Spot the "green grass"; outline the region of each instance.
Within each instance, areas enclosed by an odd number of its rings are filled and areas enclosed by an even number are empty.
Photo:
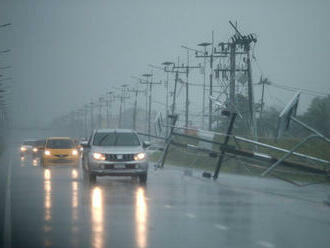
[[[213,172],[217,164],[217,158],[210,157],[207,153],[193,151],[180,147],[170,146],[169,153],[167,157],[166,162],[170,164],[174,164],[178,166],[182,166],[200,169]],[[242,166],[248,164],[236,159],[231,159],[226,156],[221,168],[221,172],[248,175],[259,175],[264,169],[248,166]],[[297,152],[321,158],[326,160],[330,160],[330,146],[321,140],[315,140],[301,147]],[[323,175],[322,176],[310,174],[304,174],[297,170],[289,169],[279,165],[279,169],[276,173],[283,177],[293,180],[309,182],[324,180],[329,180],[329,178]],[[276,143],[269,139],[259,139],[260,142],[287,149],[291,148],[301,140],[298,139],[283,139]],[[303,159],[292,156],[287,160],[294,162],[300,163],[304,165],[329,171],[330,168],[326,168],[324,164],[307,161],[306,159]],[[265,153],[279,159],[284,153],[265,148],[259,147],[258,152]],[[187,143],[197,145],[197,141],[190,139],[180,137],[176,137],[175,141],[186,144]],[[246,143],[240,142],[240,149],[253,151],[254,146]],[[161,152],[157,151],[150,155],[150,160],[155,162],[160,158]],[[215,140],[219,142],[223,142],[223,137],[216,137]],[[213,147],[213,151],[219,151],[219,146],[215,145]],[[237,146],[234,141],[230,140],[229,145]]]

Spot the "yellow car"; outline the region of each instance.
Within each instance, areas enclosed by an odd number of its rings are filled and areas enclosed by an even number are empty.
[[[46,166],[59,164],[74,165],[74,166],[78,165],[79,159],[79,152],[74,142],[71,138],[67,137],[52,137],[46,139],[44,150],[41,160],[41,162],[42,166],[46,167]]]

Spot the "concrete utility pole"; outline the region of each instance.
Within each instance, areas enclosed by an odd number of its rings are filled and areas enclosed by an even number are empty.
[[[186,82],[182,81],[184,80],[179,79],[179,81],[185,84],[186,88],[186,92],[185,97],[186,95],[185,104],[185,127],[188,127],[189,125],[189,75],[190,69],[193,69],[200,68],[200,66],[190,66],[189,63],[189,50],[187,50],[187,63],[186,65],[182,64],[181,66],[173,66],[174,71],[175,69],[184,70],[180,72],[183,73],[185,73],[186,77]]]
[[[128,99],[129,98],[126,93],[127,93],[127,88],[126,90],[127,84],[123,84],[121,90],[121,94],[119,96],[115,96],[112,98],[117,99],[121,100],[120,101],[119,115],[118,126],[120,128],[122,128],[122,118],[123,106],[125,103],[125,99]]]
[[[95,106],[94,102],[90,102],[90,119],[91,131],[93,131],[94,127],[94,104]]]
[[[111,127],[110,126],[110,107],[112,103],[113,99],[111,97],[113,93],[114,92],[110,91],[108,92],[107,92],[106,96],[105,100],[106,98],[106,112],[107,128]]]
[[[151,73],[148,73],[141,75],[147,79],[145,81],[141,80],[140,82],[141,84],[145,84],[149,86],[149,100],[148,117],[148,133],[150,136],[151,132],[151,112],[152,94],[152,85],[155,84],[161,84],[161,82],[153,82],[152,77],[153,76]]]
[[[234,24],[230,21],[229,22],[230,24],[236,32],[236,34],[232,39],[233,43],[235,43],[235,45],[239,45],[243,46],[244,50],[245,51],[247,56],[246,61],[247,66],[248,82],[248,95],[249,109],[250,115],[251,129],[253,136],[254,134],[255,139],[257,139],[257,128],[255,115],[254,102],[254,95],[252,83],[252,71],[250,55],[250,45],[253,41],[255,43],[257,40],[255,36],[251,34],[247,35],[242,35]]]
[[[198,52],[196,52],[195,57],[198,58],[209,58],[210,60],[210,66],[209,85],[209,95],[212,96],[213,92],[213,65],[214,59],[219,57],[223,57],[222,55],[218,55],[214,54],[215,50],[214,43],[214,33],[212,30],[212,43],[204,42],[197,45],[200,46],[204,47],[204,53]],[[209,117],[208,130],[211,130],[212,128],[213,116],[212,112],[213,106],[212,107],[213,104],[210,98],[209,99]],[[211,45],[211,49],[210,54],[206,51],[206,47],[208,46]]]
[[[260,107],[260,113],[259,117],[260,121],[262,119],[262,115],[264,107],[264,93],[265,85],[271,85],[271,81],[270,83],[269,80],[267,78],[263,78],[261,77],[259,82],[258,85],[262,85],[262,93]]]
[[[235,88],[236,70],[236,53],[235,55],[236,49],[236,45],[235,43],[231,43],[230,46],[230,95],[229,93],[230,110],[233,112],[235,112],[235,95],[236,91]]]
[[[181,71],[177,68],[179,67],[174,64],[176,63],[170,62],[165,62],[161,64],[164,65],[164,71],[166,72],[170,72],[175,74],[175,79],[173,95],[172,102],[171,111],[171,115],[173,116],[175,112],[176,104],[176,98],[177,84],[179,80],[179,73],[186,73],[185,71]]]
[[[104,101],[105,100],[104,97],[99,97],[98,108],[99,106],[98,121],[98,128],[102,128],[102,109]]]
[[[131,89],[128,89],[128,92],[133,92],[135,97],[134,102],[134,107],[133,118],[132,129],[135,130],[136,130],[136,122],[137,108],[137,104],[138,94],[141,93],[145,92],[146,91],[139,90],[135,88]]]
[[[87,137],[88,135],[88,116],[87,118],[88,112],[88,105],[86,105],[88,104],[84,105],[83,109],[84,117],[84,136]]]

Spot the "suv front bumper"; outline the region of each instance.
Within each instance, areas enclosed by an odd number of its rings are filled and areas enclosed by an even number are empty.
[[[141,162],[135,163],[137,162],[117,163],[98,162],[94,163],[90,163],[89,166],[89,172],[98,176],[136,176],[144,174],[146,174],[148,169],[148,162]],[[116,166],[124,167],[125,165],[125,168],[116,168]]]

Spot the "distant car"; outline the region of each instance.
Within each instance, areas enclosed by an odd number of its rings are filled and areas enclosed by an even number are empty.
[[[36,140],[34,139],[30,139],[28,140],[24,140],[23,143],[20,148],[20,156],[23,157],[26,155],[32,155],[33,151],[33,147]]]
[[[44,151],[45,142],[47,142],[43,139],[39,139],[41,140],[37,140],[33,142],[32,151],[33,158],[41,158],[42,155]]]
[[[122,129],[97,129],[99,130],[94,130],[87,144],[81,143],[84,147],[83,156],[83,163],[82,163],[84,174],[90,182],[95,182],[98,175],[99,176],[126,176],[139,177],[140,183],[147,183],[148,165],[146,154],[143,148],[146,148],[147,144],[141,142],[136,132],[132,130]]]
[[[61,164],[77,166],[79,162],[79,153],[72,139],[68,137],[50,137],[52,138],[47,138],[45,143],[44,150],[44,151],[41,158],[41,162],[42,166],[46,167],[50,165],[54,165]]]

